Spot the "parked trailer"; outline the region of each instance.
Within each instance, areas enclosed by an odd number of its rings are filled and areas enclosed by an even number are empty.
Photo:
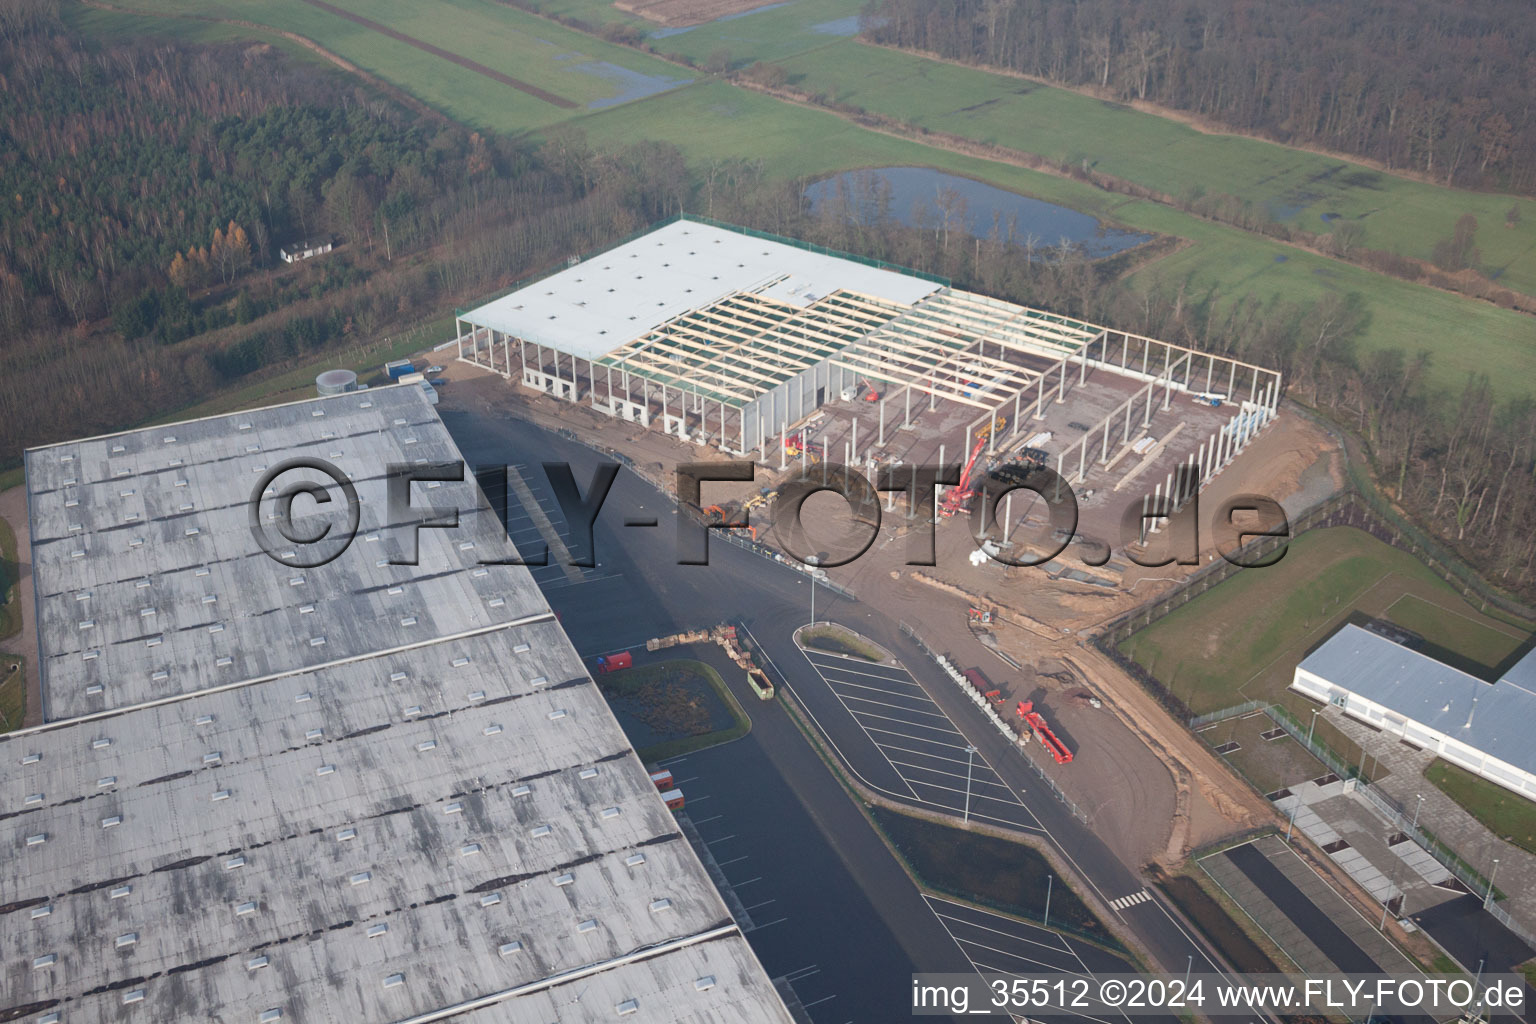
[[[392,380],[397,380],[406,375],[414,372],[414,365],[410,359],[401,359],[388,362],[384,365],[384,373]]]
[[[999,688],[994,684],[978,669],[964,670],[963,675],[969,684],[979,693],[995,706],[1001,706],[1005,701]]]
[[[632,655],[628,652],[621,652],[613,655],[599,656],[596,660],[597,666],[600,673],[607,673],[631,667],[633,662]]]
[[[1028,723],[1043,746],[1047,749],[1058,764],[1067,764],[1073,760],[1073,754],[1049,727],[1043,716],[1033,710],[1033,701],[1020,701],[1017,708],[1019,717]]]
[[[971,686],[979,692],[984,694],[988,691],[996,689],[995,685],[977,668],[963,670],[962,675]]]
[[[668,808],[674,811],[682,810],[684,806],[684,796],[681,790],[675,789],[670,789],[660,793]]]
[[[663,769],[650,774],[649,778],[659,791],[665,792],[674,788],[672,773],[668,770]]]

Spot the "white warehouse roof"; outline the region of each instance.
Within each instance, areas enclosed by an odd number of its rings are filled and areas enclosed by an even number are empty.
[[[1354,624],[1347,624],[1300,663],[1298,669],[1520,769],[1536,774],[1536,693],[1515,681],[1531,679],[1536,665],[1536,653],[1529,654],[1493,685]]]
[[[754,293],[801,308],[837,290],[850,292],[908,306],[937,291],[942,285],[913,275],[872,267],[856,260],[817,253],[803,248],[689,220],[678,220],[460,315],[461,320],[586,359],[594,360],[674,318],[737,292]]]

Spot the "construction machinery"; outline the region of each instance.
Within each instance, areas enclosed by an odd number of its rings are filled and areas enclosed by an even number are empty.
[[[973,627],[990,625],[993,621],[994,613],[992,609],[975,606],[969,606],[968,611],[968,622]]]
[[[772,490],[764,489],[744,502],[742,506],[743,511],[748,512],[759,506],[766,505],[772,502],[777,494],[777,490]]]
[[[825,445],[809,440],[805,435],[804,430],[785,436],[783,444],[786,456],[790,458],[806,458],[813,464],[819,464],[825,454]]]
[[[1000,434],[1006,429],[1008,421],[1005,416],[996,416],[977,427],[976,436],[980,439],[985,440],[990,439],[994,432]]]
[[[1050,728],[1044,717],[1033,709],[1033,701],[1019,701],[1017,707],[1018,716],[1028,724],[1041,744],[1050,753],[1057,764],[1067,764],[1073,761],[1073,754]]]
[[[987,443],[987,438],[983,436],[977,438],[969,457],[962,470],[958,484],[948,490],[939,508],[939,513],[947,519],[967,509],[974,494],[973,488],[977,478],[976,463]]]

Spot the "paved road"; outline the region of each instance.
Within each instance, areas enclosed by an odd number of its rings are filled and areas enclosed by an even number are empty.
[[[896,624],[868,607],[818,593],[817,618],[841,622],[883,644],[905,664],[916,689],[897,677],[887,704],[904,704],[909,711],[887,717],[931,723],[931,732],[893,723],[877,745],[866,725],[881,711],[872,703],[858,703],[848,673],[831,670],[831,679],[793,644],[792,632],[807,621],[810,582],[802,574],[715,539],[710,545],[710,565],[676,565],[676,516],[670,502],[632,472],[620,472],[596,528],[597,574],[552,588],[548,596],[584,657],[641,644],[648,637],[732,618],[742,621],[771,660],[771,670],[813,716],[822,732],[866,783],[910,805],[954,811],[964,799],[941,773],[959,736],[975,746],[988,788],[977,809],[1018,830],[1046,836],[1167,971],[1183,975],[1192,959],[1196,970],[1224,970],[1144,885],[1135,868],[1123,863],[1043,787],[1019,753],[899,630]],[[473,465],[490,465],[503,458],[526,464],[563,459],[584,486],[599,457],[588,449],[521,421],[458,413],[444,404],[440,415]],[[625,527],[626,518],[657,518],[657,527]],[[931,740],[914,744],[898,738],[897,731]],[[544,486],[541,472],[529,472],[524,480]],[[918,711],[943,715],[946,721],[911,714]],[[523,525],[514,514],[511,528]]]

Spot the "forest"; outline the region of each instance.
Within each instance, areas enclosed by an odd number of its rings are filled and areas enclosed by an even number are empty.
[[[28,19],[0,13],[0,320],[0,408],[28,412],[0,417],[0,458],[10,461],[28,444],[125,427],[183,406],[255,373],[418,322],[678,211],[688,175],[677,151],[644,143],[603,155],[555,132],[542,148],[514,144],[402,106],[334,70],[288,57],[266,45],[187,46],[145,40],[102,46],[70,35],[41,3]],[[277,258],[281,246],[316,235],[338,243],[326,257],[290,266]]]
[[[870,40],[1012,71],[1066,86],[1093,88],[1111,98],[1152,102],[1241,132],[1355,155],[1451,185],[1505,189],[1526,194],[1536,191],[1536,20],[1523,0],[1262,0],[869,0],[860,23]]]

